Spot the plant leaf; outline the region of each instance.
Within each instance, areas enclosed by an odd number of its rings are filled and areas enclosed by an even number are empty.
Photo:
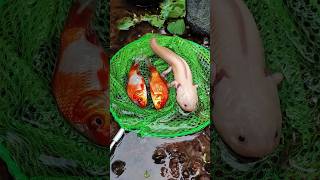
[[[176,18],[185,17],[186,13],[186,0],[166,0],[160,5],[161,9],[161,15],[164,19],[171,18]]]
[[[128,29],[136,24],[133,19],[134,18],[129,17],[125,17],[123,18],[118,22],[117,26],[119,30],[130,30]]]
[[[150,23],[151,25],[156,27],[158,28],[162,28],[164,24],[165,20],[159,16],[157,15],[149,15],[147,14],[141,17],[142,21],[146,21]]]
[[[169,23],[167,28],[170,33],[173,34],[179,35],[183,35],[183,34],[185,31],[185,23],[183,19],[178,19],[177,21],[171,22]]]

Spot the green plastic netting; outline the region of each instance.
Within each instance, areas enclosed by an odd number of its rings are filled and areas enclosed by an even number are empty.
[[[7,162],[10,172],[20,179],[26,176],[38,177],[39,180],[45,177],[61,177],[77,179],[76,175],[80,175],[85,179],[99,174],[103,177],[108,176],[107,171],[109,164],[105,149],[98,148],[80,135],[62,118],[57,109],[50,87],[53,66],[57,56],[61,30],[71,4],[71,0],[0,0],[0,157]],[[221,153],[216,132],[212,130],[212,163],[212,175],[217,179],[249,179],[253,177],[269,179],[300,178],[319,178],[320,160],[320,75],[320,4],[318,0],[303,1],[299,0],[245,0],[258,24],[265,47],[268,66],[274,71],[282,71],[286,78],[280,88],[280,97],[283,114],[283,133],[281,143],[274,154],[270,155],[262,162],[244,172],[232,168],[221,159]],[[107,26],[108,22],[107,6],[102,4],[97,11],[97,30],[106,49],[108,44]]]
[[[49,0],[24,0],[4,1],[0,0],[0,7],[0,158],[6,161],[10,172],[18,179],[29,177],[43,179],[51,177],[70,178],[108,177],[109,160],[107,156],[107,148],[98,147],[85,138],[72,128],[59,112],[54,98],[51,92],[51,81],[54,65],[59,53],[60,35],[69,10],[72,5],[72,0],[59,0],[55,1]],[[108,1],[98,1],[94,26],[97,31],[104,48],[108,48],[109,41],[108,26]]]
[[[261,162],[253,165],[245,164],[240,165],[246,171],[240,171],[231,167],[222,159],[221,154],[224,152],[219,144],[217,133],[213,130],[211,138],[212,175],[216,176],[216,179],[250,179],[254,177],[258,179],[319,179],[320,175],[320,57],[320,1],[314,0],[305,1],[299,0],[245,0],[257,23],[261,34],[265,49],[266,59],[269,68],[274,72],[280,71],[284,74],[285,78],[280,87],[279,96],[280,96],[283,119],[283,131],[280,143],[275,153],[269,156]]]
[[[146,35],[122,48],[112,57],[110,67],[110,110],[118,123],[124,129],[137,132],[140,136],[172,137],[181,136],[197,132],[210,124],[210,52],[205,48],[193,42],[181,38],[177,36],[164,36],[152,34],[146,34]],[[150,39],[155,36],[159,44],[169,48],[186,60],[193,74],[193,82],[199,85],[198,90],[199,101],[197,111],[190,113],[184,113],[176,102],[175,88],[170,88],[169,93],[169,98],[164,108],[160,110],[155,109],[152,102],[148,85],[149,72],[146,65],[146,61],[140,61],[140,68],[142,76],[145,78],[148,92],[148,106],[143,109],[139,107],[130,100],[127,94],[126,89],[129,69],[136,58],[143,56],[147,56],[160,73],[168,68],[168,64],[153,53],[150,47]],[[173,72],[166,77],[168,82],[173,81]]]

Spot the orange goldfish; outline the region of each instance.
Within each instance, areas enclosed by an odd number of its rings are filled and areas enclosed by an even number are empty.
[[[128,76],[127,93],[130,99],[136,104],[142,108],[143,108],[147,106],[147,95],[146,84],[144,79],[141,74],[139,68],[139,64],[137,59],[131,67]]]
[[[164,107],[168,99],[168,89],[167,82],[159,73],[156,68],[152,65],[150,61],[147,61],[149,72],[150,70],[151,75],[149,78],[149,83],[151,94],[151,98],[152,96],[153,103],[156,109],[160,109]]]
[[[94,0],[89,3],[82,4],[78,2],[71,8],[68,19],[63,30],[61,37],[60,57],[56,64],[52,85],[53,85],[53,93],[56,99],[59,109],[65,118],[79,131],[98,145],[107,146],[110,142],[109,133],[110,115],[108,111],[109,100],[108,95],[108,74],[109,68],[108,57],[99,44],[96,35],[89,29],[91,20],[93,13],[93,8]]]

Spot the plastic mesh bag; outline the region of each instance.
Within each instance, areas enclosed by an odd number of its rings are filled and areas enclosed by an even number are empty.
[[[29,177],[42,179],[50,177],[80,177],[85,178],[94,177],[108,177],[108,165],[107,148],[98,147],[82,136],[65,121],[59,112],[54,98],[51,92],[51,81],[54,65],[58,57],[60,40],[60,34],[63,28],[69,9],[72,5],[71,1],[62,0],[58,1],[46,0],[18,0],[10,1],[0,2],[0,113],[0,158],[4,159],[8,165],[9,171],[18,179]],[[94,26],[104,47],[107,48],[108,43],[108,5],[107,1],[99,1],[97,8]]]
[[[158,35],[148,34],[124,47],[113,56],[111,60],[110,71],[110,108],[113,115],[122,128],[136,132],[142,136],[170,137],[181,136],[197,132],[209,125],[210,121],[210,52],[205,48],[195,43],[176,36],[172,37]],[[150,47],[150,40],[154,35],[161,46],[165,46],[169,48],[186,60],[190,68],[193,75],[193,83],[199,85],[198,90],[199,101],[197,111],[190,113],[184,113],[176,102],[175,88],[170,88],[169,93],[169,98],[165,106],[160,110],[156,110],[153,105],[150,94],[148,96],[148,106],[142,109],[131,101],[127,94],[126,89],[128,78],[128,73],[131,66],[135,59],[143,56],[147,56],[160,73],[168,68],[168,64],[153,53]],[[149,73],[145,61],[141,60],[140,65],[141,73],[146,81],[147,88],[149,94],[148,82]],[[168,82],[173,81],[173,72],[166,77]]]

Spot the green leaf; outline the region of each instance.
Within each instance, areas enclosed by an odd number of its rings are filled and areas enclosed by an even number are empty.
[[[151,176],[149,172],[148,171],[147,169],[144,174],[145,179],[146,178],[150,178]]]
[[[143,21],[146,21],[150,23],[151,25],[156,27],[158,28],[162,28],[164,24],[165,20],[160,17],[161,16],[155,15],[149,15],[147,14],[141,17],[142,22]]]
[[[185,31],[185,23],[183,19],[179,19],[179,20],[169,23],[167,28],[170,33],[173,34],[179,35],[183,35],[183,34]]]
[[[161,15],[164,19],[171,18],[176,18],[185,17],[186,13],[186,0],[166,0],[162,3],[161,4]]]
[[[126,17],[122,19],[118,22],[117,26],[119,30],[130,30],[128,29],[136,24],[133,19],[134,18],[128,17]]]

